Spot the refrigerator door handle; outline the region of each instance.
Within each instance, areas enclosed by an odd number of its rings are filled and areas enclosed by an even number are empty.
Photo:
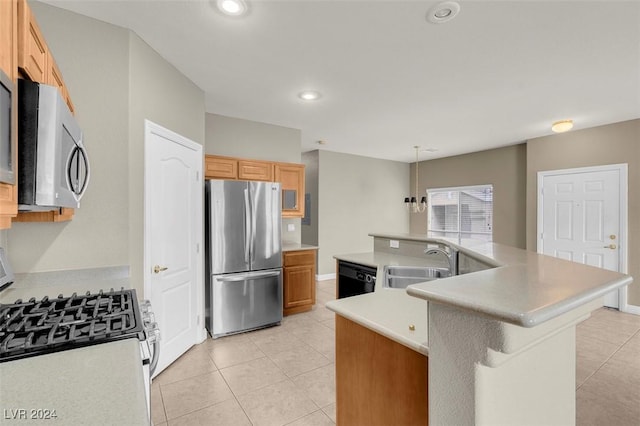
[[[252,217],[249,198],[249,192],[248,188],[244,189],[245,205],[245,262],[249,263],[249,268],[251,268],[250,261],[250,249],[252,241],[251,238],[253,232],[251,229],[251,217]]]
[[[253,279],[258,279],[270,277],[277,276],[281,274],[280,269],[275,271],[259,272],[254,272],[238,274],[234,274],[230,276],[217,277],[217,281],[222,282],[232,282],[245,281]]]

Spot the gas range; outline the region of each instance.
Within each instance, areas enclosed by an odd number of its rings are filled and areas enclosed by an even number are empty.
[[[59,296],[52,299],[45,297],[39,301],[33,298],[27,301],[19,300],[11,304],[0,304],[0,362],[2,362],[90,345],[130,338],[136,338],[142,342],[147,340],[148,327],[153,321],[153,317],[143,319],[137,300],[135,290],[122,289],[118,291],[111,291],[92,294],[79,295],[75,293],[68,297]],[[145,311],[150,309],[145,305]]]

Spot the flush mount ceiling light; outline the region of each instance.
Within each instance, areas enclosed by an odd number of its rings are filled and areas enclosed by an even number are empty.
[[[223,13],[227,15],[234,16],[239,16],[245,14],[247,10],[247,4],[242,0],[217,0],[216,3],[219,10]]]
[[[566,132],[572,129],[573,127],[573,121],[571,120],[562,120],[556,122],[552,124],[551,128],[553,132],[557,133],[561,133]]]
[[[320,92],[314,91],[303,91],[298,94],[298,97],[303,100],[308,101],[313,101],[318,100],[321,96]]]
[[[451,1],[444,1],[446,2],[439,3],[428,10],[427,15],[427,20],[433,23],[443,23],[451,20],[458,14],[460,10],[460,6],[457,2]]]

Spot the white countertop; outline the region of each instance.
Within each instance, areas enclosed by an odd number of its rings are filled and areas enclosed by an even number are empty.
[[[117,424],[122,425],[143,425],[149,423],[147,413],[141,365],[140,347],[138,339],[126,339],[120,341],[95,345],[86,347],[0,363],[0,399],[4,412],[0,419],[0,425],[50,424],[81,425]],[[50,415],[55,409],[55,418],[43,419],[36,416],[47,414],[47,409]],[[19,418],[20,410],[25,410],[24,418]],[[18,418],[11,419],[11,413]]]
[[[418,235],[408,235],[414,241],[439,242],[455,246],[465,255],[491,261],[498,266],[491,269],[413,285],[407,287],[407,293],[413,296],[465,310],[493,319],[525,327],[532,327],[570,311],[579,306],[602,297],[608,293],[632,282],[632,277],[623,274],[560,259],[525,250],[494,243],[474,243],[468,246],[453,244],[449,241]],[[369,234],[375,237],[402,239],[408,239],[407,235]]]
[[[8,420],[4,414],[0,412],[0,424],[46,424],[51,423],[75,425],[119,424],[136,425],[148,424],[146,399],[143,379],[139,340],[135,339],[126,339],[117,342],[105,343],[0,363],[0,402],[3,410],[26,410],[27,419]],[[16,282],[0,293],[0,303],[13,303],[19,299],[26,301],[33,297],[40,299],[46,296],[54,298],[61,294],[67,298],[74,292],[81,294],[130,287],[128,266],[27,274],[16,274]],[[57,419],[30,419],[31,409],[56,410]]]
[[[318,246],[304,244],[291,242],[282,242],[282,251],[285,252],[291,251],[310,250],[317,250]]]
[[[426,301],[411,297],[401,290],[384,288],[371,293],[335,300],[327,303],[326,307],[340,315],[392,340],[423,354],[428,355],[427,321],[428,305]],[[411,325],[415,327],[413,331],[409,329]]]
[[[338,314],[419,352],[427,355],[429,351],[427,331],[428,303],[415,303],[415,298],[448,305],[473,312],[493,319],[525,327],[532,327],[558,316],[631,282],[632,278],[626,275],[562,260],[528,251],[494,243],[475,243],[461,246],[442,239],[435,239],[413,234],[369,234],[376,237],[453,245],[466,255],[496,267],[490,269],[409,286],[406,291],[385,288],[381,285],[375,285],[375,292],[328,302],[326,307]],[[368,252],[336,255],[336,259],[377,268],[377,278],[382,281],[384,265],[405,266],[422,266],[433,265],[434,258],[413,257],[383,252]],[[415,332],[408,332],[409,323],[415,325]]]
[[[383,288],[382,284],[377,284],[372,293],[335,300],[327,303],[326,307],[340,315],[374,331],[388,338],[423,354],[428,355],[427,319],[428,313],[428,302],[410,296],[402,289]],[[405,266],[420,266],[433,264],[432,259],[428,258],[420,258],[381,252],[368,252],[339,255],[334,256],[336,259],[377,268],[377,276],[378,283],[382,283],[384,265]],[[415,331],[409,330],[409,325],[414,325]]]

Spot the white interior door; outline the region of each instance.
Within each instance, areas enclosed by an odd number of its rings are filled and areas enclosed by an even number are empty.
[[[197,272],[202,268],[200,248],[202,244],[202,146],[147,121],[146,126],[145,150],[145,296],[150,299],[161,334],[160,355],[156,375],[198,341],[202,302],[202,274]]]
[[[621,212],[623,208],[621,186],[621,171],[618,165],[608,168],[602,167],[539,173],[538,184],[539,197],[538,214],[538,252],[564,259],[616,271],[622,271],[621,238]],[[619,295],[617,290],[605,296],[605,306],[619,308]]]

